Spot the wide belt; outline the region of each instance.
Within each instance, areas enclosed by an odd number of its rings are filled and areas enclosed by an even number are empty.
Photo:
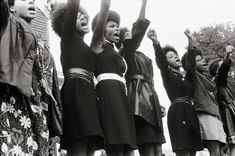
[[[93,84],[94,73],[84,69],[80,68],[71,68],[67,70],[64,75],[65,75],[65,79],[79,78],[84,80],[90,83],[91,84]]]
[[[171,104],[179,103],[183,102],[188,104],[193,105],[193,99],[191,97],[187,96],[182,96],[184,97],[178,97],[174,99],[171,100]]]
[[[103,74],[99,74],[97,77],[98,84],[100,81],[107,80],[117,80],[123,83],[124,83],[124,86],[126,82],[124,77],[119,76],[118,74],[112,73],[101,73]]]

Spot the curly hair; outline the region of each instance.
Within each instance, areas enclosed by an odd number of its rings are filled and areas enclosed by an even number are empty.
[[[61,37],[62,33],[62,31],[64,23],[66,13],[67,9],[67,3],[58,3],[54,8],[52,13],[51,18],[52,27],[55,33],[60,37]],[[85,14],[89,17],[86,10],[82,7],[80,5],[79,11],[81,14]]]
[[[182,66],[185,70],[186,68],[187,64],[186,66],[187,61],[188,51],[184,53],[181,59]],[[192,47],[194,48],[195,57],[196,56],[200,55],[202,58],[202,51],[196,48],[196,47]]]
[[[169,52],[171,51],[178,55],[178,53],[175,49],[175,48],[169,45],[166,45],[166,46],[162,48],[162,49],[165,54],[165,55]]]
[[[119,26],[120,24],[120,16],[116,11],[110,10],[109,10],[108,14],[107,23],[109,21],[113,21],[117,23]],[[97,14],[96,14],[92,21],[92,31],[94,31],[96,24],[99,13]]]
[[[224,60],[222,58],[218,58],[213,60],[209,63],[209,65],[208,70],[210,75],[213,77],[215,77],[217,73],[217,71],[220,65],[219,63]]]

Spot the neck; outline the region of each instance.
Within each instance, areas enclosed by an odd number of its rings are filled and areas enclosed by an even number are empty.
[[[84,36],[86,35],[80,35],[80,36],[84,41]]]
[[[172,71],[179,72],[180,74],[180,68],[175,68],[169,67]]]
[[[21,17],[19,18],[22,19],[24,22],[25,20],[25,23],[29,26],[27,27],[32,28],[32,20],[27,20]]]
[[[32,28],[32,24],[31,20],[29,21],[27,21],[25,20],[27,24],[30,28]]]
[[[107,43],[114,44],[108,40],[105,41],[109,42]]]

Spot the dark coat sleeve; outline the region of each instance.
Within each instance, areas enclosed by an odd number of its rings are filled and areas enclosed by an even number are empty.
[[[228,73],[230,69],[231,59],[227,65],[224,61],[222,64],[221,64],[218,70],[215,80],[219,88],[220,87],[226,87],[227,85],[227,79]]]
[[[64,23],[62,31],[62,37],[66,40],[72,36],[76,34],[76,25],[77,17],[79,6],[79,5],[76,1],[72,0],[71,0],[67,2],[67,7],[65,17]]]
[[[132,33],[132,38],[130,39],[124,40],[123,44],[123,48],[120,49],[120,53],[125,59],[129,68],[130,67],[134,64],[135,53],[142,41],[146,31],[150,23],[149,20],[145,19],[146,20],[138,20],[133,24]]]
[[[155,57],[156,63],[162,74],[165,75],[169,73],[168,63],[165,55],[160,45],[161,44],[153,44],[154,49],[155,53]]]
[[[1,29],[0,33],[2,34],[2,30],[6,24],[8,20],[9,16],[9,7],[7,2],[3,0],[0,0],[0,29]]]
[[[195,54],[195,50],[193,49],[188,49],[188,55],[186,57],[186,66],[185,68],[186,72],[186,76],[185,78],[189,81],[195,86],[196,82],[196,65]]]

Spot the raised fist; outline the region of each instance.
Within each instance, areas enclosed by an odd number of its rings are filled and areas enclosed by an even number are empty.
[[[156,31],[153,29],[151,27],[147,33],[147,37],[153,41],[158,42]]]
[[[184,33],[188,38],[192,39],[192,34],[191,34],[189,29],[186,29],[184,32]]]
[[[234,47],[231,45],[227,45],[226,48],[226,53],[231,53],[233,51]]]

